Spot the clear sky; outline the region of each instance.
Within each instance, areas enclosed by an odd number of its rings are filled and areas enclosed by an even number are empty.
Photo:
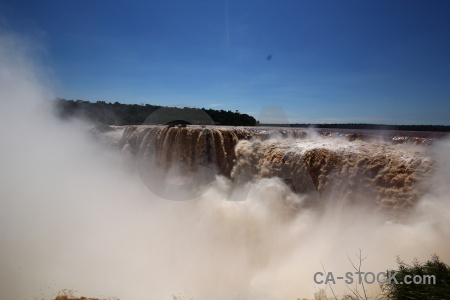
[[[40,42],[45,50],[39,52],[40,58],[55,78],[55,94],[61,98],[97,101],[167,105],[185,104],[191,106],[245,112],[258,118],[262,109],[277,106],[282,108],[291,122],[358,122],[400,124],[450,124],[450,1],[405,1],[357,0],[353,1],[287,0],[269,1],[257,0],[151,1],[83,0],[33,1],[12,0],[0,2],[0,26],[3,31],[14,31]]]

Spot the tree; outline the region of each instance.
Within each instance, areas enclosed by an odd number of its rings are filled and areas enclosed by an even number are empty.
[[[398,269],[396,270],[388,270],[387,274],[397,272],[396,281],[388,282],[381,286],[384,298],[387,299],[397,300],[416,299],[426,299],[431,300],[450,299],[450,267],[440,260],[436,253],[428,262],[421,263],[415,259],[411,265],[407,264],[397,257]],[[426,283],[422,280],[428,279],[433,280],[431,276],[435,276],[435,284]],[[407,282],[413,282],[410,284],[404,284]],[[423,282],[417,283],[419,279]],[[414,278],[418,280],[414,282]]]

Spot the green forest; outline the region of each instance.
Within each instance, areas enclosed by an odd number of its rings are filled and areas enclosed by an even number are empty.
[[[115,125],[168,124],[175,122],[198,125],[222,125],[245,126],[256,126],[256,119],[248,115],[231,111],[184,107],[185,108],[171,107],[165,107],[147,104],[142,105],[134,104],[123,104],[118,102],[110,103],[103,101],[92,102],[80,100],[55,99],[55,107],[57,115],[64,119],[76,117],[84,119],[98,124]]]
[[[81,118],[98,124],[115,125],[168,124],[219,125],[242,126],[255,126],[257,125],[275,127],[292,127],[305,128],[309,127],[320,128],[349,129],[399,130],[410,131],[421,131],[450,132],[450,126],[446,125],[393,125],[358,123],[300,124],[261,124],[253,117],[243,113],[221,110],[215,110],[211,109],[186,107],[182,108],[174,107],[168,107],[146,104],[123,104],[118,102],[110,103],[103,101],[92,102],[81,100],[77,100],[55,99],[55,108],[57,115],[64,119],[73,118]]]

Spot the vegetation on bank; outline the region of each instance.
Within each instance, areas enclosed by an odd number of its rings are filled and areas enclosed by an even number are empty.
[[[304,128],[351,129],[378,130],[421,131],[446,132],[450,132],[450,125],[394,125],[378,124],[356,123],[340,123],[318,124],[305,123],[289,124],[261,124],[254,118],[246,114],[231,111],[184,107],[185,108],[168,107],[146,104],[123,104],[118,102],[110,103],[103,101],[92,102],[81,100],[77,100],[55,99],[55,109],[57,114],[64,119],[76,117],[84,119],[98,124],[111,125],[130,125],[153,124],[165,124],[176,122],[186,124],[205,125],[209,124],[239,126],[258,126],[281,127]]]
[[[411,264],[407,264],[398,257],[397,260],[397,269],[389,270],[386,271],[386,277],[382,279],[385,283],[380,285],[381,291],[380,295],[368,295],[367,288],[362,281],[361,285],[357,284],[353,286],[347,285],[348,292],[343,297],[336,297],[331,284],[329,287],[332,295],[327,295],[325,289],[320,289],[315,295],[314,300],[410,300],[420,300],[424,299],[431,300],[437,300],[450,299],[450,266],[441,261],[437,255],[433,255],[431,259],[425,262],[421,262],[414,260]],[[356,262],[356,266],[351,262],[356,271],[362,271],[361,265],[365,258],[358,256],[359,260],[359,266]]]
[[[398,300],[409,299],[427,299],[431,300],[446,299],[450,299],[450,267],[440,260],[437,255],[433,255],[431,260],[422,263],[416,260],[411,264],[407,264],[398,258],[397,260],[398,266],[398,270],[387,270],[392,273],[398,272],[396,278],[399,284],[392,282],[381,286],[384,299]],[[435,276],[435,282],[430,284],[400,284],[400,282],[405,283],[407,279],[409,283],[417,278],[431,278],[428,276]]]
[[[79,117],[98,124],[115,125],[140,125],[145,123],[148,124],[149,118],[157,124],[165,124],[171,121],[180,120],[188,121],[189,124],[202,125],[211,124],[241,126],[256,126],[256,119],[248,115],[237,112],[220,110],[191,108],[187,107],[182,108],[170,107],[164,107],[148,104],[142,105],[134,104],[108,103],[104,101],[91,102],[80,100],[55,99],[55,109],[57,114],[64,119],[75,117]]]
[[[57,114],[64,119],[76,117],[85,119],[98,124],[113,125],[141,125],[148,121],[149,115],[153,124],[165,124],[176,121],[185,121],[184,124],[190,124],[203,125],[210,124],[240,126],[258,126],[305,128],[352,129],[396,130],[407,131],[419,131],[450,132],[450,125],[396,125],[352,123],[308,124],[304,123],[300,124],[261,124],[253,117],[243,113],[221,110],[192,108],[186,107],[182,108],[172,107],[168,107],[146,104],[123,104],[118,102],[110,103],[103,101],[92,102],[81,100],[77,100],[55,99],[55,109]]]
[[[279,127],[284,126],[284,127],[305,128],[311,128],[344,129],[354,129],[377,130],[384,130],[419,131],[423,131],[446,132],[450,132],[450,125],[394,125],[378,124],[356,123],[340,123],[318,124],[308,124],[304,123],[302,124],[261,124],[261,126]]]

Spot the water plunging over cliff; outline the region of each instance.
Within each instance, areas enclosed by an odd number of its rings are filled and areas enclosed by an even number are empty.
[[[212,126],[169,127],[157,126],[126,126],[119,146],[123,151],[138,157],[142,160],[153,162],[154,166],[166,170],[176,166],[184,173],[196,172],[200,166],[213,168],[220,174],[232,179],[235,183],[244,184],[249,181],[261,178],[278,177],[298,193],[319,195],[322,199],[334,197],[355,201],[362,197],[371,199],[376,203],[384,207],[406,208],[412,205],[425,190],[421,183],[432,171],[434,163],[420,144],[430,144],[430,139],[414,137],[404,137],[394,136],[375,139],[368,134],[318,133],[312,134],[308,130],[243,128]]]

